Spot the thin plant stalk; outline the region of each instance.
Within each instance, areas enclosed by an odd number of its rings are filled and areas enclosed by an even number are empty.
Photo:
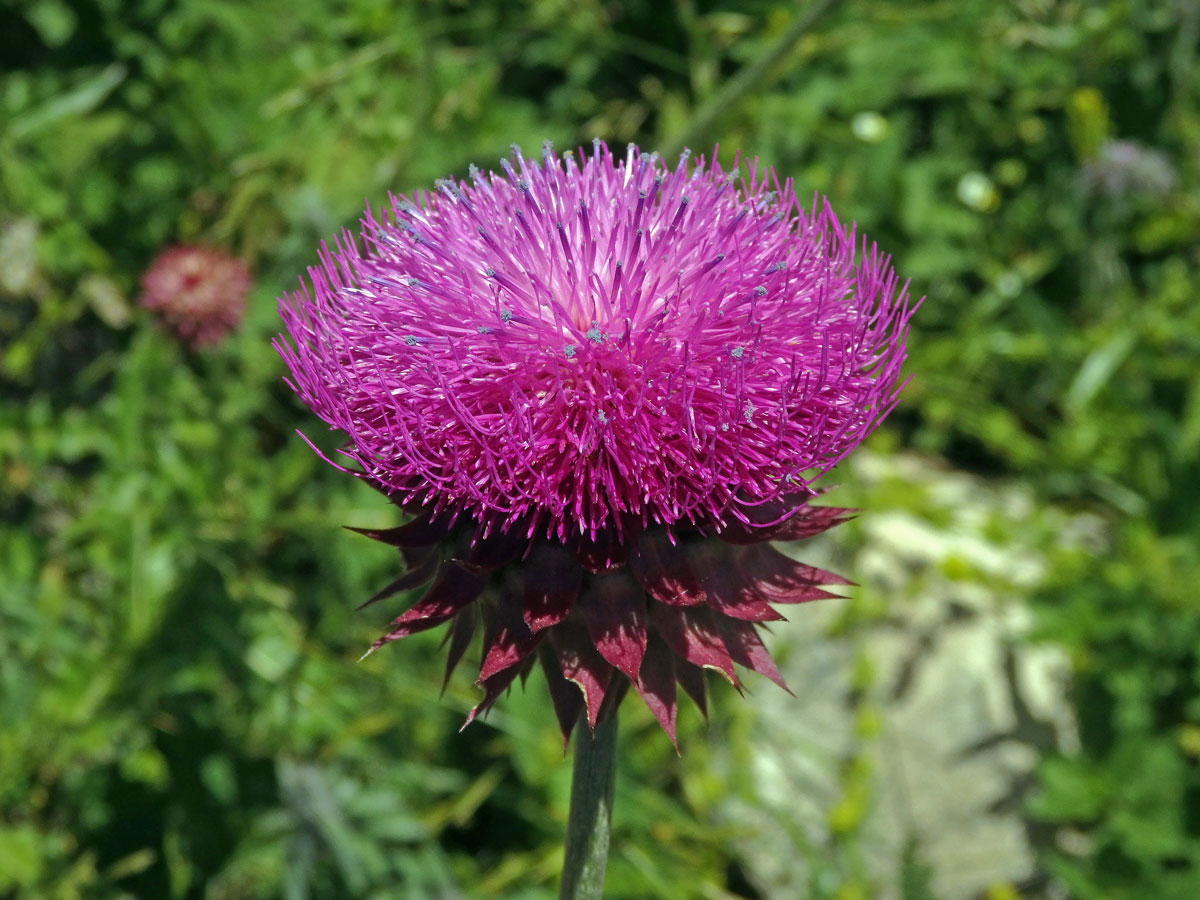
[[[582,714],[575,728],[573,778],[563,872],[559,900],[601,900],[605,870],[609,848],[616,765],[617,727],[617,709],[613,706],[602,710],[594,731],[588,726],[586,714]]]

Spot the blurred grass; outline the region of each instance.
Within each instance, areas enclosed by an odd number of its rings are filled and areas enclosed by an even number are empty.
[[[1049,827],[1039,855],[1053,889],[1086,898],[1200,896],[1200,675],[1196,585],[1200,579],[1200,407],[1198,6],[1169,0],[844,2],[521,2],[30,0],[0,10],[0,897],[552,897],[565,812],[567,768],[536,679],[481,726],[455,734],[474,691],[457,681],[439,703],[437,639],[419,638],[355,665],[381,619],[348,614],[390,574],[391,557],[337,526],[387,524],[391,515],[370,491],[324,466],[292,433],[299,426],[331,448],[287,390],[268,340],[277,328],[273,301],[314,258],[314,249],[390,189],[407,193],[505,154],[509,145],[615,143],[740,147],[829,199],[891,253],[925,301],[911,343],[913,384],[881,437],[990,478],[1023,481],[1039,500],[1101,516],[1113,538],[1106,557],[1067,556],[1034,603],[1043,639],[1065,647],[1074,663],[1080,752],[1045,760],[1032,816]],[[647,718],[630,706],[611,890],[618,897],[756,897],[751,877],[705,800],[728,788],[707,767],[709,745],[741,740],[740,707],[717,696],[719,719],[705,732],[686,715],[680,763]],[[214,351],[188,354],[136,309],[138,276],[161,247],[178,241],[221,245],[251,262],[258,282],[243,330]],[[859,868],[830,866],[812,896],[871,896],[877,888]],[[918,859],[905,861],[910,897],[926,896]],[[837,854],[810,847],[816,866]],[[899,491],[896,509],[922,502]]]

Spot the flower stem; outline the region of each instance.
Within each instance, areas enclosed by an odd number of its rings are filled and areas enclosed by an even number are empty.
[[[601,711],[594,732],[587,726],[586,713],[582,714],[575,728],[575,750],[572,787],[564,864],[559,900],[601,900],[604,876],[609,846],[616,763],[617,709],[613,707]]]

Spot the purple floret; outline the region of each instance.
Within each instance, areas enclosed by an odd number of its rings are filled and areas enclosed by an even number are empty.
[[[744,173],[684,155],[674,169],[631,146],[620,160],[598,141],[591,158],[559,157],[547,145],[539,164],[515,149],[498,174],[473,171],[469,182],[439,181],[437,192],[366,211],[359,236],[346,232],[280,307],[288,334],[275,342],[291,373],[290,385],[320,418],[349,437],[344,452],[360,475],[405,505],[472,517],[489,532],[514,525],[557,538],[678,522],[718,531],[747,518],[747,509],[803,491],[863,440],[896,404],[911,304],[887,257],[841,224],[826,202],[800,205],[791,182],[751,162]]]

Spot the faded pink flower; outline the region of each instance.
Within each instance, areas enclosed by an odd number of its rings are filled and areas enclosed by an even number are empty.
[[[143,293],[140,304],[157,313],[167,327],[185,342],[194,347],[215,344],[239,324],[245,312],[247,294],[252,284],[249,269],[243,261],[217,250],[195,246],[177,246],[164,251],[157,256],[142,278]]]
[[[472,719],[540,658],[565,735],[582,708],[594,725],[606,696],[618,697],[630,682],[674,739],[677,683],[704,708],[704,668],[737,682],[735,663],[782,682],[758,635],[757,623],[783,618],[771,606],[833,596],[817,586],[848,583],[838,576],[796,563],[766,542],[808,537],[843,521],[847,510],[808,506],[813,482],[863,440],[896,403],[910,304],[887,259],[843,226],[826,203],[802,208],[790,183],[751,162],[745,175],[683,155],[675,169],[631,146],[622,160],[597,141],[591,158],[558,157],[547,145],[538,164],[515,152],[499,174],[472,169],[469,182],[441,181],[436,192],[366,212],[358,238],[346,232],[297,292],[280,302],[287,335],[276,342],[297,393],[322,420],[346,434],[350,468],[414,516],[398,529],[364,532],[401,548],[410,570],[371,601],[429,582],[427,591],[374,646],[447,622],[450,626],[448,677],[483,622],[481,685],[486,692]]]

